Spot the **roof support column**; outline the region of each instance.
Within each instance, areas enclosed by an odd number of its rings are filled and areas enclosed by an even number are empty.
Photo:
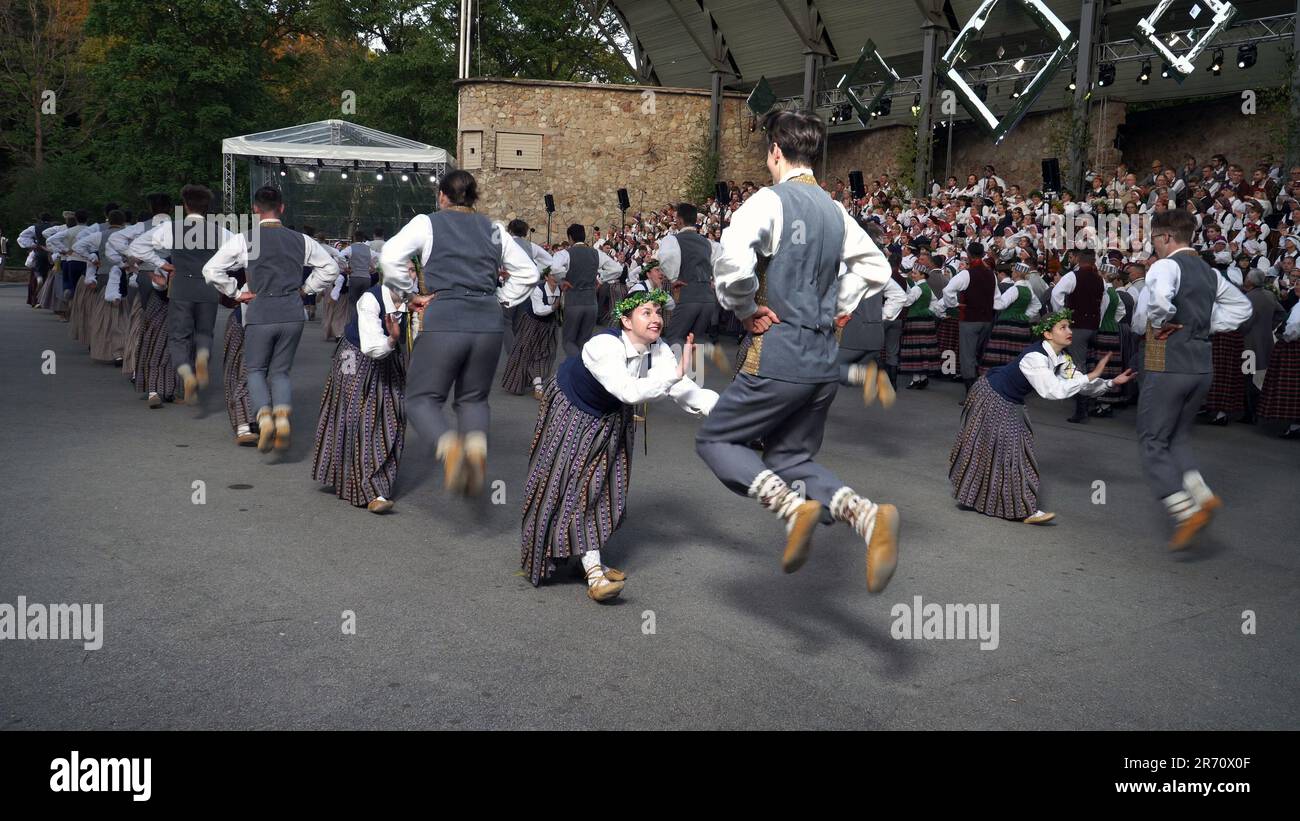
[[[932,23],[922,26],[923,36],[923,59],[920,83],[920,109],[915,138],[916,142],[916,151],[913,193],[918,196],[924,196],[928,194],[927,188],[933,151],[933,108],[932,104],[936,89],[935,74],[935,66],[939,35],[941,27]]]
[[[1290,93],[1291,103],[1288,110],[1284,115],[1287,130],[1286,151],[1287,171],[1300,165],[1300,123],[1296,122],[1300,111],[1300,24],[1297,24],[1293,36],[1293,54],[1294,63],[1292,68]],[[1300,21],[1300,0],[1297,0],[1297,21]],[[1284,176],[1283,181],[1289,180],[1289,176]]]
[[[1082,0],[1079,41],[1075,69],[1076,87],[1072,112],[1069,145],[1069,157],[1070,175],[1066,183],[1067,187],[1077,194],[1082,191],[1086,169],[1092,87],[1092,78],[1095,66],[1095,56],[1099,33],[1100,19],[1104,12],[1105,0]]]
[[[805,60],[804,65],[803,86],[804,110],[811,112],[815,111],[817,107],[816,102],[817,95],[820,89],[818,81],[825,59],[824,54],[810,50],[804,52]]]
[[[723,80],[721,71],[714,69],[711,73],[710,122],[710,149],[712,153],[720,153],[721,139],[722,95]]]

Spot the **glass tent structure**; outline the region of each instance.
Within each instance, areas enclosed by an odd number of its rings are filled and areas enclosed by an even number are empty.
[[[284,222],[300,229],[306,224],[325,233],[330,239],[349,238],[357,229],[369,234],[374,227],[385,227],[390,236],[416,214],[436,209],[438,180],[456,164],[447,150],[342,120],[326,120],[222,140],[224,209],[228,214],[236,211],[237,190],[243,190],[250,205],[253,191],[266,184],[282,190],[286,203]],[[244,180],[237,179],[237,167],[246,164]]]

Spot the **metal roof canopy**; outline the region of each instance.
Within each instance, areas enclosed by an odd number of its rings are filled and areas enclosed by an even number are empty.
[[[666,86],[708,88],[715,65],[700,45],[710,31],[690,28],[710,16],[722,37],[739,76],[727,78],[726,89],[748,92],[763,75],[779,97],[799,96],[803,90],[803,74],[810,48],[807,27],[799,23],[813,17],[824,26],[822,45],[830,48],[820,87],[830,89],[853,64],[863,43],[871,38],[893,69],[905,77],[920,73],[924,25],[931,22],[945,26],[965,24],[983,0],[822,0],[609,0],[660,83]],[[1045,52],[1043,35],[1013,1],[1002,0],[979,42],[968,50],[967,65],[998,61],[1000,46],[1008,59]],[[1218,79],[1201,70],[1192,74],[1182,85],[1131,85],[1123,90],[1123,99],[1137,101],[1201,95],[1232,90],[1240,85],[1230,65]],[[1153,11],[1159,0],[1124,0],[1107,10],[1105,41],[1131,38],[1138,20]],[[1232,0],[1238,10],[1237,21],[1296,13],[1296,0]],[[1158,29],[1186,29],[1204,22],[1206,9],[1201,2],[1199,19],[1190,17],[1191,0],[1177,0],[1163,16]],[[1046,5],[1072,30],[1079,31],[1082,0],[1045,0]],[[881,124],[909,119],[906,105],[880,120]],[[1060,96],[1046,93],[1033,110],[1060,107],[1049,101]],[[1255,84],[1263,73],[1258,66],[1250,75]],[[1069,74],[1055,82],[1063,88]]]
[[[244,157],[256,162],[283,163],[287,166],[370,168],[391,166],[395,171],[424,169],[439,176],[455,164],[455,157],[444,149],[343,120],[331,119],[241,136],[222,139],[223,183],[226,210],[233,211],[235,182],[234,162],[236,157]]]

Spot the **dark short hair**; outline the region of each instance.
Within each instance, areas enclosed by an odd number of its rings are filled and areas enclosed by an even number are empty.
[[[453,206],[468,207],[473,207],[478,198],[477,183],[473,175],[466,171],[458,169],[443,176],[439,184],[439,190]]]
[[[507,225],[507,230],[512,236],[523,237],[528,233],[528,225],[524,220],[516,218],[510,221]]]
[[[125,223],[125,216],[122,210],[118,209],[112,209],[107,215],[108,224],[115,224],[119,225]]]
[[[151,216],[167,213],[171,210],[172,202],[170,195],[160,192],[147,194],[146,198]]]
[[[284,203],[280,190],[272,186],[263,186],[254,193],[254,207],[259,210],[274,210],[275,207]]]
[[[967,252],[972,258],[979,257],[983,257],[985,250],[983,245],[978,242],[970,242],[966,248]]]
[[[764,121],[764,128],[767,138],[767,148],[770,153],[771,145],[777,145],[788,162],[792,164],[812,164],[821,154],[826,132],[824,124],[816,114],[804,111],[777,110],[769,113]]]
[[[676,204],[675,209],[678,217],[687,225],[693,225],[697,222],[698,212],[697,207],[690,203],[683,202]]]
[[[869,219],[859,219],[859,224],[871,240],[878,246],[883,246],[885,242],[884,230],[877,221]]]
[[[206,186],[194,184],[188,184],[181,189],[180,196],[187,212],[193,214],[207,214],[213,196],[211,191]]]
[[[1185,209],[1171,209],[1155,213],[1152,218],[1151,231],[1152,235],[1158,231],[1164,231],[1172,234],[1175,240],[1181,244],[1187,245],[1191,243],[1196,227],[1195,217]]]
[[[379,239],[383,239],[386,235],[385,230],[381,227],[376,227],[373,231],[374,238]]]
[[[581,224],[574,223],[568,226],[566,233],[570,241],[577,243],[585,243],[586,239],[586,234],[585,227]]]
[[[366,236],[364,232],[358,230],[354,232],[352,240],[354,242],[366,242]]]
[[[78,223],[84,223],[88,221],[89,217],[88,212],[84,209],[78,209],[75,213],[75,218]]]
[[[116,202],[110,202],[104,206],[104,213],[106,217],[111,211],[116,210],[121,208],[120,204]]]

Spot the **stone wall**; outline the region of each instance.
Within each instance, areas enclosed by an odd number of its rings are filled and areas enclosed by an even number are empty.
[[[658,208],[681,199],[701,141],[708,129],[710,97],[708,91],[633,86],[561,83],[544,81],[474,79],[460,83],[457,157],[465,161],[465,133],[482,131],[482,168],[472,170],[480,185],[479,210],[496,219],[524,218],[543,238],[547,219],[542,198],[549,192],[555,197],[554,237],[559,238],[569,223],[604,226],[618,223],[617,189],[627,188],[632,212]],[[750,129],[752,119],[741,95],[724,95],[721,179],[750,180],[763,184],[770,180],[764,162],[761,131]],[[496,136],[498,132],[542,135],[541,170],[497,169]]]
[[[497,219],[524,218],[545,237],[544,193],[556,197],[555,238],[572,222],[605,226],[618,222],[617,188],[628,188],[632,211],[658,208],[682,198],[701,140],[708,128],[709,94],[703,90],[522,80],[473,79],[459,83],[459,135],[455,155],[465,160],[464,134],[482,131],[482,167],[473,171],[480,182],[480,210]],[[1133,167],[1147,167],[1152,157],[1176,164],[1186,152],[1201,160],[1218,151],[1249,166],[1265,154],[1282,152],[1280,114],[1243,115],[1237,98],[1128,113],[1126,102],[1112,99],[1093,107],[1087,164],[1109,175],[1121,159]],[[990,163],[1009,184],[1019,184],[1026,193],[1042,186],[1041,160],[1056,156],[1068,181],[1068,112],[1060,111],[1027,115],[999,146],[970,122],[954,127],[951,172],[961,180]],[[830,136],[823,179],[848,181],[849,170],[862,170],[869,181],[884,172],[896,179],[910,180],[912,169],[902,167],[913,132],[906,126],[889,126]],[[767,184],[762,132],[756,129],[742,95],[726,94],[723,102],[721,179]],[[497,169],[496,134],[500,132],[542,135],[541,170]],[[946,133],[941,130],[935,141],[933,176],[942,177],[947,162]],[[1118,127],[1126,131],[1123,154],[1113,146]]]
[[[1213,154],[1222,153],[1232,162],[1240,164],[1246,169],[1248,177],[1255,164],[1268,154],[1276,159],[1285,157],[1285,133],[1281,111],[1261,110],[1254,114],[1243,114],[1243,101],[1238,94],[1221,99],[1134,112],[1128,116],[1125,139],[1124,159],[1130,168],[1148,172],[1152,161],[1159,158],[1166,166],[1181,167],[1183,156],[1190,154],[1201,164],[1207,163]]]

